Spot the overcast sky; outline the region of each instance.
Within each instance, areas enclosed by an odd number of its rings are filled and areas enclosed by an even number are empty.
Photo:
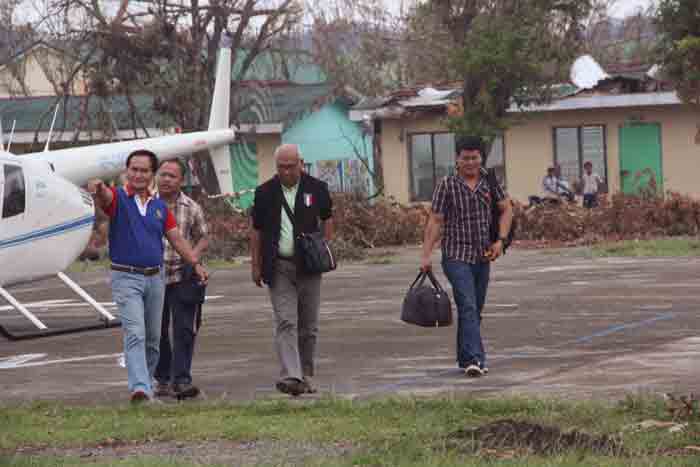
[[[651,5],[649,4],[656,3],[651,0],[618,0],[618,4],[613,9],[610,13],[614,16],[621,17],[636,13],[639,8],[645,9]]]

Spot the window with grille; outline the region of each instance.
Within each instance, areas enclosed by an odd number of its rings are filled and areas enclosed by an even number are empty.
[[[563,127],[554,129],[554,149],[555,163],[561,167],[561,177],[572,186],[580,181],[583,173],[583,165],[587,162],[591,162],[593,166],[593,172],[607,180],[605,126],[582,126],[580,127]]]

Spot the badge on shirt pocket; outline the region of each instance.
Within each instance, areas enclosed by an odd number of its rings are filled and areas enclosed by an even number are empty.
[[[304,205],[307,207],[311,207],[313,203],[313,197],[311,193],[304,193]]]

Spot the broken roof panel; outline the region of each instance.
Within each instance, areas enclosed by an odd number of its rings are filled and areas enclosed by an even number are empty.
[[[437,90],[433,88],[425,88],[418,91],[418,96],[399,101],[400,105],[406,108],[427,107],[440,107],[453,102],[454,98],[458,96],[461,91],[456,89],[442,90]]]
[[[639,93],[615,95],[602,95],[571,97],[564,99],[555,100],[549,104],[528,106],[521,109],[516,106],[511,106],[508,112],[536,112],[557,111],[610,108],[654,106],[663,105],[677,105],[682,103],[675,92],[655,92],[653,93]]]

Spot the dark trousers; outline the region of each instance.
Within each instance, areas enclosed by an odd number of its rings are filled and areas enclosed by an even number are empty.
[[[201,323],[201,305],[185,303],[180,299],[179,293],[180,283],[167,285],[165,293],[162,322],[160,346],[160,358],[155,373],[155,378],[159,383],[192,384],[191,367],[196,336]],[[172,317],[173,337],[172,347],[169,334]]]
[[[465,368],[472,363],[479,363],[486,367],[486,355],[480,331],[482,313],[488,286],[490,270],[490,263],[469,264],[461,261],[443,259],[442,265],[444,272],[452,286],[458,314],[457,345],[457,361],[460,368]]]
[[[591,208],[596,207],[598,203],[597,200],[597,195],[595,194],[584,194],[583,197],[583,207],[587,208]]]

